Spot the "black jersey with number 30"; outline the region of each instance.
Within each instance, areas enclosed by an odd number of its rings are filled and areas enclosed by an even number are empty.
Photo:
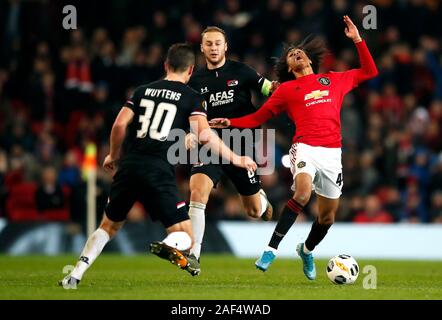
[[[218,118],[231,118],[240,117],[255,112],[256,110],[251,101],[251,89],[261,91],[265,78],[248,66],[240,62],[230,60],[226,60],[226,63],[221,67],[216,69],[210,70],[206,67],[195,72],[190,79],[189,86],[203,95],[207,102],[208,106],[208,115],[209,119]]]
[[[167,159],[167,152],[169,148],[175,141],[170,141],[167,139],[172,129],[178,129],[187,130],[189,127],[189,117],[193,115],[201,115],[206,116],[206,104],[203,97],[188,86],[181,82],[165,80],[160,80],[139,87],[135,90],[131,98],[126,102],[124,106],[130,108],[135,114],[132,122],[128,125],[127,134],[123,146],[123,160],[134,156],[137,158],[144,155],[151,155],[159,157],[163,159]]]

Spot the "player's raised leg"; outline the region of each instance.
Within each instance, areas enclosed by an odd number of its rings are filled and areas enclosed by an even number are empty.
[[[265,221],[271,220],[273,213],[273,208],[267,197],[267,196],[263,189],[260,189],[255,195],[247,196],[241,195],[241,199],[245,210],[247,214],[251,217],[256,218],[260,218]]]
[[[259,176],[254,172],[248,171],[244,169],[238,168],[232,165],[223,166],[223,171],[229,178],[239,193],[245,212],[251,217],[256,218],[260,218],[265,221],[269,221],[272,217],[273,213],[273,208],[269,201],[265,192],[261,187]]]
[[[73,271],[58,283],[64,287],[71,286],[69,287],[76,286],[80,282],[84,274],[100,254],[105,246],[116,234],[124,224],[124,221],[120,222],[115,222],[111,220],[104,214],[102,221],[98,229],[94,231],[88,239],[85,245],[78,261]]]
[[[263,271],[267,270],[276,257],[279,244],[291,227],[295,222],[298,215],[304,212],[304,208],[310,199],[312,187],[312,176],[307,173],[298,173],[295,178],[295,185],[296,187],[294,197],[288,201],[281,214],[270,241],[267,247],[260,258],[255,263],[257,268]]]

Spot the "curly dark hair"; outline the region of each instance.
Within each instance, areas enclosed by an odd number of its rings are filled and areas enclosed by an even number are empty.
[[[324,56],[327,52],[327,49],[325,43],[322,39],[312,36],[308,36],[300,44],[286,43],[284,44],[283,53],[279,58],[276,58],[276,62],[275,69],[279,82],[283,82],[291,80],[295,80],[295,76],[292,72],[288,72],[287,56],[289,52],[293,49],[299,49],[303,50],[312,62],[312,68],[314,73],[318,73],[319,66]]]

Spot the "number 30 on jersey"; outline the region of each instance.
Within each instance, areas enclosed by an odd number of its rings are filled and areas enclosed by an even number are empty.
[[[145,112],[139,116],[139,121],[141,124],[141,128],[137,132],[137,138],[145,138],[148,132],[151,139],[162,141],[166,140],[167,136],[168,136],[172,126],[177,110],[176,105],[164,102],[159,103],[155,111],[154,116],[153,114],[155,107],[155,102],[151,100],[147,99],[141,99],[140,106],[145,108]],[[161,127],[159,128],[161,121],[164,116],[164,120]],[[166,113],[165,118],[164,113]]]

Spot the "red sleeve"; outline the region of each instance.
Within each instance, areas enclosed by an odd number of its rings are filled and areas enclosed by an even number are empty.
[[[361,82],[365,81],[374,77],[379,73],[373,59],[366,45],[365,41],[362,41],[355,44],[358,51],[359,58],[361,67],[357,69],[354,69],[343,72],[337,72],[333,74],[340,76],[339,81],[343,87],[344,95],[350,91],[354,88],[358,86]]]
[[[242,128],[254,128],[259,126],[271,118],[277,115],[285,110],[286,98],[284,97],[282,84],[272,95],[261,107],[260,109],[253,113],[243,117],[230,119],[231,127]]]
[[[358,70],[357,79],[358,83],[362,82],[375,77],[378,73],[378,71],[374,61],[370,53],[364,40],[355,44],[358,52],[361,67]]]

